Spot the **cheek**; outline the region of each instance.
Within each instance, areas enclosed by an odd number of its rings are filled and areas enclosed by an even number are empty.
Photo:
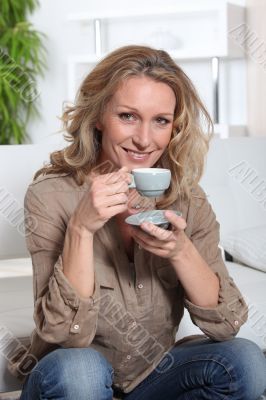
[[[167,132],[163,132],[162,135],[159,136],[157,140],[158,147],[162,149],[163,150],[167,147],[170,141],[171,137],[171,131]]]
[[[133,127],[131,126],[122,125],[118,123],[113,123],[106,129],[105,133],[106,139],[109,143],[115,144],[119,144],[129,137],[133,135],[134,133]]]

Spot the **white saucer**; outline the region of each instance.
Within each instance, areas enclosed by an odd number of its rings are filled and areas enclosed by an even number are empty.
[[[154,224],[155,225],[162,225],[169,224],[169,222],[164,216],[164,212],[167,210],[149,210],[151,211],[146,211],[135,214],[128,217],[124,220],[129,224],[134,225],[139,225],[143,222],[150,222]],[[178,211],[174,211],[175,215],[182,216],[182,213]]]

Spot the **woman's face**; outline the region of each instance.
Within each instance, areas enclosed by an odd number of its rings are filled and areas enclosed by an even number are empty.
[[[151,167],[159,160],[170,140],[173,127],[173,121],[176,102],[175,95],[172,89],[166,84],[161,82],[157,82],[147,77],[132,77],[123,82],[110,101],[104,113],[102,120],[98,122],[96,126],[102,133],[102,145],[99,159],[99,163],[106,161],[112,162],[115,167],[127,166],[131,172],[132,168],[146,167]]]

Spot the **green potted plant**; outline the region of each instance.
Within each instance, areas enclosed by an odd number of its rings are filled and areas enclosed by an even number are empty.
[[[39,75],[43,75],[45,68],[45,49],[43,43],[44,35],[34,29],[33,25],[27,19],[28,15],[34,11],[39,4],[38,0],[1,0],[0,3],[0,144],[19,144],[24,143],[27,138],[27,125],[30,119],[39,115],[38,110],[38,99],[39,95],[37,85],[37,79]]]

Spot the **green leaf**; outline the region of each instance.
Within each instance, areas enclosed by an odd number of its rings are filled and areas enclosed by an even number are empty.
[[[26,96],[26,88],[37,88],[36,84],[38,76],[43,76],[47,67],[46,60],[46,50],[44,44],[46,37],[44,34],[36,30],[32,24],[27,18],[39,5],[39,0],[0,0],[0,144],[24,143],[23,142],[27,136],[27,125],[30,120],[40,116],[38,109],[39,103],[38,99],[31,101]]]

